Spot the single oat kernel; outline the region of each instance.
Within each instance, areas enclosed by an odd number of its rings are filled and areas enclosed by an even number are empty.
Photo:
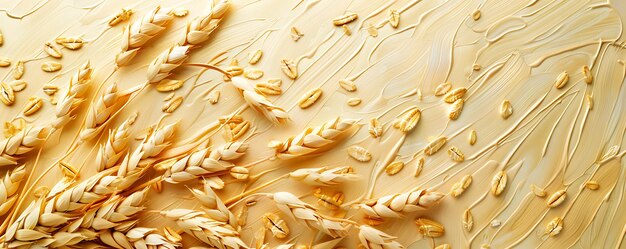
[[[346,34],[348,36],[350,36],[352,33],[348,25],[344,24],[343,26],[342,24],[342,30],[343,28],[344,34]]]
[[[75,50],[79,49],[83,46],[84,40],[83,42],[82,38],[76,37],[59,37],[55,39],[55,42],[60,45],[71,50]]]
[[[298,41],[300,38],[304,36],[297,27],[293,26],[292,28],[291,26],[291,37],[294,41]]]
[[[584,79],[587,84],[591,84],[593,81],[593,76],[588,66],[586,65],[582,67],[582,72],[584,76]]]
[[[459,117],[463,109],[464,104],[464,100],[463,99],[459,99],[452,103],[451,105],[449,113],[449,119],[452,120],[457,120]]]
[[[373,118],[369,120],[369,124],[368,131],[370,135],[374,138],[380,137],[382,134],[382,127],[379,122],[377,118]]]
[[[446,94],[451,90],[452,86],[451,82],[445,82],[438,85],[435,90],[435,96],[442,96]]]
[[[245,77],[252,80],[256,80],[261,78],[262,76],[263,78],[264,73],[262,70],[258,69],[248,69],[244,70],[244,77]]]
[[[442,136],[430,142],[424,149],[424,154],[428,156],[430,156],[434,154],[440,150],[447,142],[447,137],[443,136]]]
[[[425,159],[422,157],[421,156],[418,160],[416,167],[415,174],[414,172],[414,177],[418,177],[421,173],[423,170],[423,169],[425,163]]]
[[[219,90],[215,90],[210,93],[209,92],[208,99],[209,103],[214,104],[218,103],[220,96],[221,95]]]
[[[113,27],[122,22],[129,20],[134,11],[131,10],[121,9],[121,11],[110,19],[108,23],[108,25]]]
[[[564,189],[557,191],[548,198],[547,202],[547,206],[551,208],[559,206],[562,202],[563,203],[566,197],[566,190]]]
[[[353,145],[347,149],[348,155],[352,158],[358,161],[362,162],[366,162],[371,161],[372,157],[369,151],[368,152],[365,148],[355,145]]]
[[[472,230],[474,222],[472,214],[470,209],[466,209],[463,214],[462,224],[466,231],[470,232]]]
[[[474,20],[479,20],[481,16],[481,11],[479,10],[475,10],[472,14],[473,21]]]
[[[162,111],[166,113],[171,113],[173,112],[182,104],[183,98],[182,96],[178,96],[165,103],[162,108]]]
[[[247,168],[239,166],[237,166],[230,169],[230,175],[234,178],[238,180],[244,180],[248,179],[249,175],[249,171]]]
[[[24,61],[18,61],[15,66],[13,70],[13,77],[16,81],[17,80],[21,79],[25,71]]]
[[[399,26],[400,16],[399,12],[398,11],[394,9],[390,9],[389,11],[389,15],[388,20],[390,24],[393,28],[397,28]]]
[[[378,36],[378,29],[371,23],[369,23],[368,26],[367,30],[369,35],[374,38]]]
[[[495,196],[499,196],[504,190],[507,184],[507,175],[505,171],[500,171],[492,178],[491,185],[491,193]]]
[[[546,226],[546,230],[544,234],[546,234],[550,236],[555,236],[559,234],[563,227],[563,221],[560,217],[556,217],[550,221]]]
[[[52,61],[47,61],[49,62],[45,62],[41,65],[41,69],[46,72],[54,72],[58,71],[62,68],[62,64]]]
[[[599,183],[596,181],[590,180],[585,183],[585,187],[591,190],[595,190],[599,189]]]
[[[457,100],[463,98],[466,93],[467,93],[467,89],[465,88],[458,88],[454,89],[445,94],[443,98],[446,103],[453,103]]]
[[[361,103],[361,99],[359,98],[350,98],[347,102],[348,105],[351,106],[356,106],[360,104]]]
[[[14,92],[19,92],[25,89],[27,85],[27,82],[23,80],[15,80],[9,83]]]
[[[347,24],[357,19],[358,17],[358,15],[354,13],[347,13],[344,15],[333,19],[333,24],[336,26],[341,26],[345,24]]]
[[[156,86],[156,90],[160,92],[169,92],[174,91],[182,87],[184,83],[182,80],[162,79]]]
[[[286,238],[289,234],[289,229],[286,222],[277,215],[273,213],[267,213],[263,215],[262,220],[265,227],[267,229],[272,233],[275,238],[281,239]]]
[[[46,42],[44,45],[44,52],[45,52],[50,56],[56,58],[62,58],[62,52],[57,48],[53,46],[50,42]]]
[[[36,96],[30,96],[23,111],[23,113],[25,116],[29,116],[37,112],[43,105],[43,100],[40,98]]]
[[[453,146],[449,148],[448,153],[451,159],[456,162],[463,162],[465,158],[464,159],[464,155],[457,147]]]
[[[427,237],[435,238],[440,237],[444,235],[445,231],[444,226],[439,223],[429,219],[419,217],[421,218],[416,219],[415,222],[418,227],[419,233]]]
[[[343,80],[339,80],[339,85],[345,90],[349,92],[353,92],[357,90],[356,84],[352,81],[345,79],[341,79]]]
[[[58,90],[59,89],[58,86],[50,84],[46,84],[43,86],[43,90],[45,94],[51,96],[55,94]]]
[[[461,195],[471,184],[473,180],[472,176],[470,175],[465,175],[460,181],[455,183],[452,187],[450,194],[453,197],[457,197]]]
[[[171,12],[174,16],[179,17],[183,17],[188,15],[189,14],[189,10],[181,8],[177,8],[171,11]]]
[[[502,118],[506,120],[507,119],[511,116],[513,112],[513,108],[509,100],[504,100],[501,105],[500,108],[500,114],[502,117]]]
[[[0,101],[2,101],[5,105],[9,106],[13,104],[15,101],[15,96],[14,91],[9,85],[4,82],[0,82]]]
[[[557,76],[557,79],[556,79],[554,84],[555,88],[560,89],[562,88],[568,83],[569,79],[568,73],[565,71],[563,72]]]
[[[261,50],[256,50],[251,56],[249,60],[249,64],[255,65],[254,64],[258,63],[263,55],[263,51]]]
[[[400,161],[395,161],[386,166],[385,171],[388,175],[392,176],[396,174],[401,171],[404,167],[405,166],[404,162]]]
[[[531,191],[538,197],[544,198],[547,194],[547,192],[541,188],[533,184],[531,184]]]
[[[320,98],[322,94],[322,90],[318,88],[309,91],[303,95],[299,102],[299,106],[300,108],[305,109],[313,105]]]
[[[469,143],[470,145],[474,145],[476,143],[477,139],[477,134],[475,130],[471,130],[469,136]]]
[[[283,59],[280,61],[281,67],[281,69],[285,75],[289,77],[291,79],[295,79],[298,77],[298,73],[297,68],[294,62],[288,59]]]
[[[7,67],[11,65],[11,60],[9,58],[5,57],[0,57],[0,67]]]

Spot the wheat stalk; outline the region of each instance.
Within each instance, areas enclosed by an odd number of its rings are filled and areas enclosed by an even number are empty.
[[[196,18],[187,25],[185,36],[183,40],[162,53],[150,63],[147,73],[147,78],[150,83],[156,83],[168,77],[174,69],[178,67],[188,58],[188,54],[191,48],[207,40],[210,35],[215,29],[224,16],[229,6],[229,0],[221,0],[214,6],[213,6],[209,13],[205,15]]]
[[[441,193],[427,190],[419,190],[415,191],[385,196],[375,200],[359,205],[360,207],[367,215],[375,217],[383,217],[396,218],[401,217],[403,213],[408,213],[417,211],[427,209],[437,204],[445,195]]]
[[[155,249],[173,249],[181,246],[180,244],[171,240],[159,233],[157,229],[153,228],[140,227],[136,227],[125,233],[114,231],[106,230],[100,233],[99,239],[105,244],[115,248],[132,249],[136,248]]]
[[[93,138],[98,135],[104,126],[105,123],[110,119],[112,115],[121,105],[120,96],[118,92],[116,84],[111,84],[105,91],[90,107],[85,118],[85,124],[79,134],[79,140],[82,142]]]
[[[227,161],[234,160],[238,159],[244,155],[248,148],[248,144],[243,142],[238,141],[236,142],[230,142],[225,144],[221,146],[216,149],[212,150],[209,157],[215,160],[222,160]]]
[[[330,146],[338,142],[347,131],[354,127],[357,121],[352,119],[343,119],[338,117],[314,128],[308,128],[303,132],[295,136],[288,138],[285,142],[275,141],[270,142],[269,146],[275,149],[275,156],[281,159],[288,159],[308,155],[313,155]]]
[[[258,112],[260,113],[273,123],[276,124],[281,124],[287,122],[289,119],[288,113],[282,108],[277,106],[274,104],[264,96],[255,91],[254,86],[249,83],[245,78],[241,77],[232,77],[232,85],[236,87],[239,91],[248,105]]]
[[[289,174],[291,178],[302,182],[309,185],[318,186],[328,186],[340,184],[347,182],[352,181],[359,179],[358,175],[354,173],[352,167],[347,166],[330,169],[324,167],[320,168],[313,168],[301,169],[294,171]]]
[[[17,165],[19,159],[22,159],[25,154],[42,145],[45,140],[51,132],[50,126],[36,126],[34,127],[29,127],[10,137],[7,140],[0,142],[0,167],[4,166]]]
[[[160,214],[175,221],[179,227],[183,229],[184,232],[208,245],[222,249],[231,248],[249,248],[239,237],[239,233],[227,223],[214,220],[209,215],[204,212],[200,211],[185,209],[172,209],[174,210],[161,211]]]
[[[56,106],[55,111],[56,118],[51,124],[54,130],[59,129],[72,120],[75,116],[74,112],[83,101],[87,90],[91,81],[92,69],[88,61],[82,65],[70,80],[68,91],[62,96]]]
[[[20,184],[24,178],[26,174],[25,167],[22,165],[6,173],[4,177],[0,182],[0,217],[7,213],[16,202],[18,200],[18,196],[16,194]]]
[[[98,172],[99,172],[112,167],[117,163],[123,154],[128,148],[128,142],[130,134],[130,129],[134,122],[137,115],[133,115],[125,121],[118,127],[110,131],[108,138],[105,143],[101,145],[98,151],[96,158],[96,164]]]
[[[308,227],[312,227],[333,237],[343,237],[347,236],[350,225],[342,221],[337,221],[322,217],[312,206],[302,201],[294,195],[288,192],[278,192],[273,194],[272,193],[272,198],[281,211],[295,220],[298,221]]]
[[[392,236],[372,227],[365,225],[360,225],[358,236],[361,243],[366,249],[380,248],[391,249],[401,249],[405,247],[396,241],[397,237]]]
[[[118,67],[121,67],[129,64],[131,60],[135,57],[143,45],[157,35],[163,32],[166,28],[165,26],[173,19],[173,15],[169,12],[162,11],[159,6],[152,11],[141,18],[140,20],[136,21],[127,27],[124,32],[121,51],[116,56],[115,61]]]

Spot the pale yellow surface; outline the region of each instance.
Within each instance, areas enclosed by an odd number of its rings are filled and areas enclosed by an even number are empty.
[[[454,248],[480,248],[484,243],[494,248],[625,248],[626,218],[626,173],[624,159],[626,124],[625,49],[621,47],[626,8],[624,1],[548,0],[531,1],[513,0],[450,0],[338,1],[234,0],[224,20],[206,43],[191,52],[190,62],[205,63],[224,52],[225,60],[216,66],[225,68],[235,58],[241,67],[262,69],[264,76],[253,83],[282,78],[282,95],[268,97],[272,102],[288,111],[291,121],[276,126],[249,107],[241,114],[253,127],[242,139],[250,144],[245,156],[234,163],[244,165],[273,156],[274,151],[266,146],[270,140],[282,140],[338,116],[359,119],[360,129],[354,135],[318,156],[289,160],[266,160],[251,167],[251,175],[273,170],[249,185],[225,175],[226,188],[217,193],[225,199],[299,168],[351,165],[361,177],[359,181],[334,188],[324,188],[325,192],[343,191],[346,203],[361,202],[371,187],[373,198],[404,192],[419,186],[448,194],[453,184],[471,173],[474,183],[458,198],[447,195],[437,206],[386,221],[376,228],[397,237],[399,242],[408,248],[430,248],[447,242]],[[189,9],[189,16],[173,19],[165,32],[147,43],[130,65],[117,70],[104,84],[117,83],[121,90],[144,84],[148,62],[183,36],[187,21],[209,10],[210,1],[99,1],[0,1],[0,29],[5,39],[0,54],[15,61],[28,60],[23,78],[29,86],[17,94],[14,106],[0,105],[0,122],[18,117],[29,96],[41,96],[45,101],[42,111],[25,119],[32,124],[44,123],[53,116],[53,107],[41,88],[48,81],[64,88],[77,67],[89,60],[94,70],[94,82],[88,94],[94,97],[99,86],[115,68],[114,58],[120,49],[122,31],[129,21],[109,29],[107,19],[125,7],[134,10],[130,23],[156,7]],[[79,181],[97,172],[92,165],[98,144],[104,140],[109,130],[134,113],[139,113],[131,138],[144,134],[146,128],[160,121],[164,124],[179,122],[175,140],[185,139],[212,122],[247,106],[238,91],[218,73],[209,70],[196,78],[201,69],[184,65],[169,78],[186,80],[184,87],[175,92],[185,100],[179,109],[164,118],[161,108],[167,95],[150,87],[144,90],[108,125],[102,138],[84,143],[65,161],[81,169]],[[36,166],[34,178],[67,151],[83,120],[87,109],[84,104],[77,118],[47,141]],[[198,187],[196,180],[183,184],[163,184],[163,193],[151,192],[147,205],[149,210],[199,206],[184,186]],[[449,105],[433,94],[438,84],[451,81],[453,88],[468,87],[463,110],[457,121],[448,120]],[[292,230],[288,240],[279,240],[266,236],[272,247],[286,242],[313,245],[332,239],[305,227],[283,215]],[[77,51],[63,50],[63,59],[43,58],[42,45],[60,36],[82,36],[89,42]],[[330,211],[318,205],[312,187],[286,178],[259,192],[291,191],[330,216]],[[276,210],[271,200],[259,198],[241,232],[243,241],[254,247],[254,232],[262,225],[259,218],[263,213]],[[417,106],[423,111],[417,127],[405,136],[391,124],[409,106]],[[445,236],[433,239],[420,236],[413,218],[421,216],[436,220],[445,226]],[[548,196],[561,189],[568,191],[564,204],[548,209],[545,198],[536,197],[530,190],[531,183],[545,189]],[[490,193],[492,176],[502,169],[508,173],[508,185],[498,198]],[[304,110],[297,106],[302,94],[316,87],[324,91],[317,103]],[[358,13],[359,18],[348,25],[353,34],[348,36],[331,21],[346,12]],[[346,148],[355,144],[364,147],[373,155],[370,162],[359,162],[347,156]],[[445,135],[450,141],[433,156],[423,156],[422,150],[431,139]],[[300,76],[294,81],[282,74],[279,61],[284,58],[295,60]],[[407,166],[395,176],[375,175],[392,160],[403,160]],[[553,238],[544,234],[546,224],[556,216],[564,218],[562,232]],[[384,125],[383,137],[375,139],[368,134],[368,120],[377,116]],[[166,222],[157,213],[143,213],[139,224],[158,228]],[[472,209],[475,224],[470,233],[464,230],[460,220],[465,209]],[[363,224],[363,212],[345,205],[346,212],[335,213]],[[62,62],[63,68],[59,73],[43,73],[41,63],[51,60]],[[55,167],[39,185],[53,186],[61,177],[62,172]],[[388,8],[400,11],[400,25],[396,30],[387,23]],[[446,151],[453,145],[465,154],[465,162],[452,162]],[[506,120],[499,115],[501,101],[510,100],[514,113]],[[563,71],[569,72],[569,84],[559,90],[554,87],[555,78]],[[357,248],[356,229],[351,229],[351,236],[338,243],[345,248]],[[341,79],[353,79],[359,90],[349,93],[338,86]],[[211,104],[204,98],[209,90],[222,92],[218,104]],[[260,49],[265,53],[257,65],[248,65],[249,55]],[[30,173],[37,156],[37,149],[22,160]],[[586,85],[580,68],[590,66],[594,81]],[[421,176],[414,177],[417,158],[426,158]],[[211,144],[216,146],[224,143],[221,129],[212,136]],[[587,180],[597,180],[601,187],[594,191],[582,187]],[[291,27],[297,27],[304,36],[295,42],[291,37]],[[0,69],[4,81],[11,81],[11,67]],[[471,130],[476,130],[478,140],[474,146],[467,142]],[[363,101],[356,107],[346,105],[348,99],[358,97]],[[593,95],[593,109],[588,108],[584,96]],[[482,17],[474,21],[470,14],[479,8]],[[188,236],[184,247],[199,244]],[[378,30],[376,38],[367,33],[370,26]],[[143,179],[150,180],[159,173],[150,171]],[[474,63],[482,67],[477,71],[471,70]],[[238,213],[241,204],[231,209]],[[141,141],[133,139],[132,148]],[[493,220],[502,224],[492,227]],[[424,98],[418,99],[418,88]]]

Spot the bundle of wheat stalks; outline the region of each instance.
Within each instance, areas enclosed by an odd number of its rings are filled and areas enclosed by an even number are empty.
[[[330,216],[290,192],[261,193],[262,188],[288,178],[313,186],[336,186],[362,179],[351,166],[298,169],[283,177],[254,188],[228,200],[222,200],[216,192],[229,186],[221,177],[229,175],[238,180],[249,180],[251,185],[260,175],[249,175],[255,164],[237,165],[237,160],[247,154],[248,144],[244,135],[252,124],[235,113],[207,125],[193,136],[182,138],[177,134],[178,124],[156,122],[135,147],[130,143],[131,134],[143,127],[136,127],[137,114],[131,115],[115,126],[108,126],[138,93],[138,88],[120,90],[115,83],[94,82],[93,75],[99,73],[87,61],[76,69],[51,114],[49,123],[31,123],[0,143],[0,166],[8,169],[0,181],[0,216],[2,220],[0,243],[6,248],[180,248],[186,237],[213,248],[252,248],[241,238],[240,232],[246,225],[245,212],[250,202],[243,201],[252,196],[267,197],[282,214],[269,213],[263,216],[263,236],[255,236],[256,248],[270,248],[263,239],[267,230],[277,238],[283,239],[290,236],[288,225],[281,217],[289,217],[307,228],[316,230],[330,237],[343,238],[354,232],[364,248],[404,248],[395,238],[373,227],[342,216]],[[179,89],[177,81],[168,79],[176,68],[184,66],[192,49],[199,49],[218,28],[231,4],[229,0],[220,0],[212,4],[209,11],[194,18],[186,27],[183,38],[152,60],[147,69],[148,85],[156,84],[158,89]],[[284,140],[270,142],[268,149],[274,153],[268,160],[288,160],[310,156],[319,156],[361,128],[359,120],[336,117]],[[37,153],[52,135],[60,133],[68,124],[78,121],[78,116],[84,119],[68,153],[81,146],[90,146],[86,141],[98,138],[95,147],[96,157],[82,166],[94,168],[97,173],[86,177],[79,174],[81,169],[63,162],[66,155],[57,160],[65,176],[52,187],[41,187],[38,182],[50,171],[57,169],[57,164],[48,166],[43,172],[34,170],[37,160]],[[331,208],[364,213],[373,223],[384,218],[399,218],[406,214],[436,206],[445,195],[428,189],[420,189],[370,200],[361,200],[355,205],[342,205],[342,196],[315,195]],[[149,41],[158,37],[176,17],[187,13],[157,7],[124,29],[121,42],[122,49],[112,60],[117,68],[129,65]],[[240,93],[244,101],[262,117],[274,125],[282,125],[290,121],[287,111],[276,105],[265,96],[268,85],[254,87],[234,70],[227,70],[226,80]],[[183,209],[149,210],[146,204],[149,195],[157,194],[164,183],[186,185],[200,207]],[[139,217],[157,213],[177,226],[145,227]],[[397,126],[405,133],[412,129],[419,119],[418,110],[410,113]],[[225,144],[210,144],[210,138],[218,128],[230,132]],[[108,23],[112,26],[129,19],[132,11],[124,10]],[[287,62],[288,75],[297,76],[295,66]],[[238,216],[233,214],[240,203],[247,203]],[[292,248],[295,244],[286,242],[276,248]],[[438,232],[426,228],[424,235],[429,236]],[[202,190],[193,187],[199,180],[204,184]],[[435,221],[427,224],[437,229]],[[255,78],[251,72],[246,78]],[[96,96],[90,102],[88,95]],[[257,54],[254,64],[262,54]]]

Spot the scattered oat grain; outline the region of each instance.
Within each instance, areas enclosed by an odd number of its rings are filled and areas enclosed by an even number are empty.
[[[347,13],[343,15],[334,19],[333,20],[333,24],[336,26],[343,26],[341,25],[347,24],[357,19],[358,17],[359,16],[355,13]]]
[[[43,105],[43,100],[40,98],[36,96],[30,96],[23,111],[23,113],[25,116],[29,116],[37,112]]]
[[[506,187],[507,183],[507,175],[505,171],[500,171],[492,178],[491,185],[491,192],[494,196],[498,196],[503,192]]]
[[[156,90],[160,92],[169,92],[174,91],[180,88],[185,84],[182,80],[164,79],[159,82],[158,82],[156,86]]]
[[[500,114],[502,118],[506,120],[507,119],[511,116],[513,112],[513,108],[509,100],[504,100],[501,105],[500,108]]]
[[[347,104],[350,106],[356,106],[360,104],[362,102],[360,98],[350,98],[349,100],[348,98]]]
[[[395,161],[386,166],[385,171],[388,175],[392,176],[398,173],[403,169],[405,165],[404,162],[400,161]]]
[[[283,59],[280,61],[281,65],[281,69],[285,75],[289,77],[291,79],[295,79],[298,77],[298,73],[297,68],[295,64],[292,60],[287,59]]]
[[[397,28],[399,25],[400,17],[400,13],[395,9],[390,9],[389,12],[388,20],[390,24],[393,28]]]
[[[252,80],[256,80],[261,78],[262,76],[263,78],[264,73],[262,70],[258,69],[248,69],[244,70],[244,77],[245,77]]]
[[[362,162],[366,162],[371,161],[372,157],[369,151],[362,147],[361,146],[353,145],[354,146],[350,146],[347,150],[349,156],[358,161]]]
[[[45,62],[41,65],[41,69],[46,72],[54,72],[58,71],[62,68],[62,64],[58,62],[50,61],[46,62]]]
[[[182,96],[178,96],[165,103],[162,108],[162,111],[166,113],[171,113],[173,112],[182,104],[183,98]]]
[[[256,50],[251,56],[248,63],[253,65],[259,62],[263,55],[263,51],[261,50]]]
[[[311,90],[304,94],[299,101],[299,107],[303,109],[305,109],[313,105],[320,98],[322,94],[322,90],[320,88],[316,88],[316,89]]]
[[[562,88],[568,83],[569,79],[568,73],[565,71],[558,75],[555,81],[554,85],[556,89],[560,89]]]

